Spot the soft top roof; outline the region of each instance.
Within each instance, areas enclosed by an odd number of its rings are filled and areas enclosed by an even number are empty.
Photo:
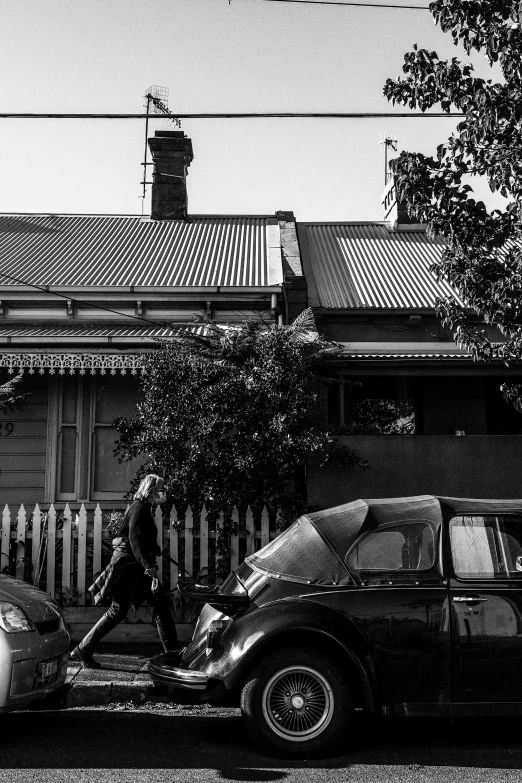
[[[353,581],[345,565],[345,555],[359,536],[388,523],[426,520],[438,529],[443,520],[459,514],[492,514],[496,512],[522,514],[522,500],[461,499],[426,495],[412,497],[357,500],[343,505],[304,515],[269,544],[247,559],[253,565],[265,571],[306,583],[315,584],[348,584]]]

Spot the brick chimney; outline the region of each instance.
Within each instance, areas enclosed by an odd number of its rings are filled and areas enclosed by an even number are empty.
[[[187,214],[187,196],[186,179],[188,171],[188,167],[193,159],[192,143],[190,139],[186,137],[183,131],[162,131],[155,131],[155,136],[148,139],[149,146],[154,164],[152,194],[151,218],[157,220],[184,220]]]

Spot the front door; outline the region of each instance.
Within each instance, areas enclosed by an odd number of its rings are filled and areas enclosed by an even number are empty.
[[[511,515],[454,516],[449,527],[453,574],[450,583],[452,670],[452,698],[454,702],[522,702],[522,517]]]

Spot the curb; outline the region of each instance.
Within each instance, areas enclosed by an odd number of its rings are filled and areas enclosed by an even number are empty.
[[[118,703],[131,702],[135,704],[142,704],[146,702],[166,703],[170,702],[166,690],[156,687],[150,679],[141,679],[130,682],[113,681],[105,682],[92,681],[86,682],[72,682],[67,686],[64,701],[64,708],[96,706],[112,703]]]

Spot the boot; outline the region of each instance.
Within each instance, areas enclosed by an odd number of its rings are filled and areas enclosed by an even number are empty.
[[[102,665],[88,653],[81,650],[78,646],[73,649],[70,655],[70,659],[74,661],[78,662],[82,664],[84,668],[97,669],[101,669]]]

